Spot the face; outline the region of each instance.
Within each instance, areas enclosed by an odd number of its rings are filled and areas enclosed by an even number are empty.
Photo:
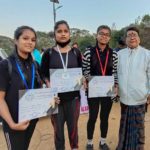
[[[129,48],[134,49],[132,48],[137,48],[140,43],[140,39],[138,33],[135,31],[131,31],[133,30],[127,32],[126,43]]]
[[[56,41],[59,41],[57,42],[63,43],[67,42],[70,38],[70,32],[68,28],[65,24],[60,24],[56,30],[55,33],[55,37]]]
[[[102,29],[98,31],[96,38],[99,44],[106,45],[107,45],[110,39],[110,33],[108,29]]]
[[[28,29],[27,29],[23,31],[22,36],[21,34],[18,40],[15,40],[15,43],[17,47],[17,50],[24,53],[30,53],[34,50],[36,43],[36,38],[34,32]]]

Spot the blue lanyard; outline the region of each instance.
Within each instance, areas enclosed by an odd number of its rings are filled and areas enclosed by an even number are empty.
[[[26,89],[29,89],[27,82],[23,73],[18,63],[17,62],[16,60],[16,65],[19,73],[23,81],[25,86],[26,86]],[[33,62],[32,67],[32,75],[31,88],[32,90],[34,88],[34,84],[35,72],[35,67]]]

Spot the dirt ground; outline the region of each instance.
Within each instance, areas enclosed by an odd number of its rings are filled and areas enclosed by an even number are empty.
[[[31,142],[29,150],[54,150],[54,144],[53,137],[54,139],[53,128],[49,118],[42,118],[38,123]],[[111,150],[115,150],[117,143],[118,139],[118,135],[120,116],[120,108],[119,103],[115,104],[114,104],[110,115],[109,122],[109,128],[107,142],[111,149]],[[88,114],[83,114],[85,115],[80,115],[78,126],[79,128],[79,150],[85,150],[86,141],[86,126],[88,118]],[[145,146],[145,150],[149,150],[150,148],[150,107],[149,110],[147,114],[146,115],[145,124],[146,142]],[[99,127],[99,120],[98,118],[96,125],[94,135],[94,146],[95,150],[98,150],[98,146],[100,134]],[[2,129],[0,126],[0,150],[7,150],[5,141]],[[67,133],[66,127],[65,126],[66,146],[66,150],[70,150]]]

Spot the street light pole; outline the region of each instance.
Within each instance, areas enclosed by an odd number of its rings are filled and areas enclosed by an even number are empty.
[[[56,22],[56,11],[55,6],[55,2],[53,2],[53,10],[54,22],[54,26]]]
[[[57,6],[59,7],[55,8],[55,3],[59,3],[59,1],[57,0],[51,0],[49,1],[53,2],[53,12],[54,22],[54,26],[56,22],[56,10],[57,10],[63,6]]]

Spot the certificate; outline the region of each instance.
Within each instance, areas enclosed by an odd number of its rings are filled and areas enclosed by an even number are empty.
[[[26,120],[30,120],[41,117],[46,116],[52,114],[58,113],[58,109],[57,104],[56,106],[54,99],[54,95],[55,97],[57,92],[56,89],[44,88],[46,89],[38,89],[24,90],[20,90],[19,93],[20,100],[19,101],[19,122],[26,121]]]
[[[82,69],[80,68],[67,68],[66,70],[62,69],[50,69],[50,80],[51,88],[56,88],[59,94],[60,93],[74,91],[79,91],[81,89],[82,83]]]
[[[114,96],[114,89],[113,91],[114,87],[113,89],[114,85],[114,76],[91,76],[89,80],[89,86],[88,84],[89,88],[88,97],[90,98],[94,97],[92,98],[97,97],[109,97]]]

